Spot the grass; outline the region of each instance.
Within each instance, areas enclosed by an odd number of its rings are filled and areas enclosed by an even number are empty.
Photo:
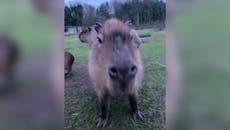
[[[110,103],[110,106],[108,118],[109,121],[105,129],[110,130],[152,130],[165,129],[165,67],[161,64],[165,65],[165,32],[156,32],[152,29],[146,29],[144,30],[138,30],[138,34],[144,34],[149,33],[153,36],[149,40],[142,44],[140,48],[144,65],[145,73],[142,84],[142,86],[139,92],[138,103],[139,108],[144,114],[144,121],[139,121],[135,122],[130,118],[129,111],[129,107],[128,103],[127,98],[121,97],[113,97]],[[80,42],[77,36],[68,36],[64,38],[65,44],[65,50],[71,52],[76,58],[73,73],[72,79],[67,79],[65,83],[65,130],[91,130],[96,129],[95,122],[98,117],[100,113],[99,106],[96,94],[91,88],[93,88],[89,82],[87,72],[87,65],[85,65],[87,61],[88,53],[89,49],[87,45]]]
[[[199,1],[188,3],[184,2],[185,10],[178,10],[178,13],[172,17],[172,28],[172,33],[175,40],[178,55],[177,59],[179,60],[181,70],[179,75],[183,75],[180,89],[183,90],[176,95],[181,98],[176,105],[177,110],[172,111],[181,111],[175,115],[174,114],[175,121],[173,125],[177,129],[181,129],[191,130],[199,128],[204,129],[230,129],[229,120],[230,122],[230,115],[229,111],[230,107],[229,99],[230,83],[230,60],[226,60],[230,58],[229,51],[230,46],[229,42],[230,17],[228,17],[229,8],[221,8],[228,3],[227,1],[220,3],[217,1],[212,0],[210,1]]]
[[[37,55],[45,54],[49,54],[50,51],[52,46],[51,47],[52,38],[54,37],[55,31],[55,27],[53,23],[52,19],[50,16],[43,14],[39,14],[35,9],[34,11],[33,6],[27,5],[28,0],[23,0],[19,1],[1,1],[0,8],[0,33],[7,33],[18,45],[21,51],[20,54],[23,57],[30,58]]]

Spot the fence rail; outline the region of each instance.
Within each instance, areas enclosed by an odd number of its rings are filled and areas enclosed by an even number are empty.
[[[81,27],[73,26],[65,26],[64,31],[64,36],[73,35],[78,35],[81,31],[82,30]]]

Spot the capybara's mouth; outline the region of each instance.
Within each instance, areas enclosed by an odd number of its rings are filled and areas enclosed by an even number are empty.
[[[125,92],[126,91],[126,87],[125,86],[121,86],[120,88],[121,92]]]

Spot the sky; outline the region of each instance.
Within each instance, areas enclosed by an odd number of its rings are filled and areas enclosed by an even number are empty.
[[[93,5],[98,6],[102,3],[103,3],[107,1],[111,1],[109,0],[63,0],[66,2],[64,3],[75,2],[82,2]]]
[[[70,2],[74,2],[72,3],[78,2],[82,2],[93,5],[97,7],[102,3],[106,2],[107,1],[112,1],[110,0],[64,0],[64,1],[66,4]],[[167,0],[162,0],[165,1]]]

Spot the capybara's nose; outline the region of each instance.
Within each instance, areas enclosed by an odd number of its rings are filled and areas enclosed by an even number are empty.
[[[128,71],[129,78],[131,76],[135,76],[137,72],[137,67],[134,65],[129,68],[129,73]]]
[[[110,78],[114,79],[118,78],[119,74],[118,69],[115,67],[110,67],[108,71],[109,73]]]
[[[134,65],[132,65],[128,67],[114,67],[114,66],[109,68],[109,76],[113,79],[117,79],[117,78],[121,79],[126,78],[130,78],[135,77],[135,76],[137,72],[137,67]]]

